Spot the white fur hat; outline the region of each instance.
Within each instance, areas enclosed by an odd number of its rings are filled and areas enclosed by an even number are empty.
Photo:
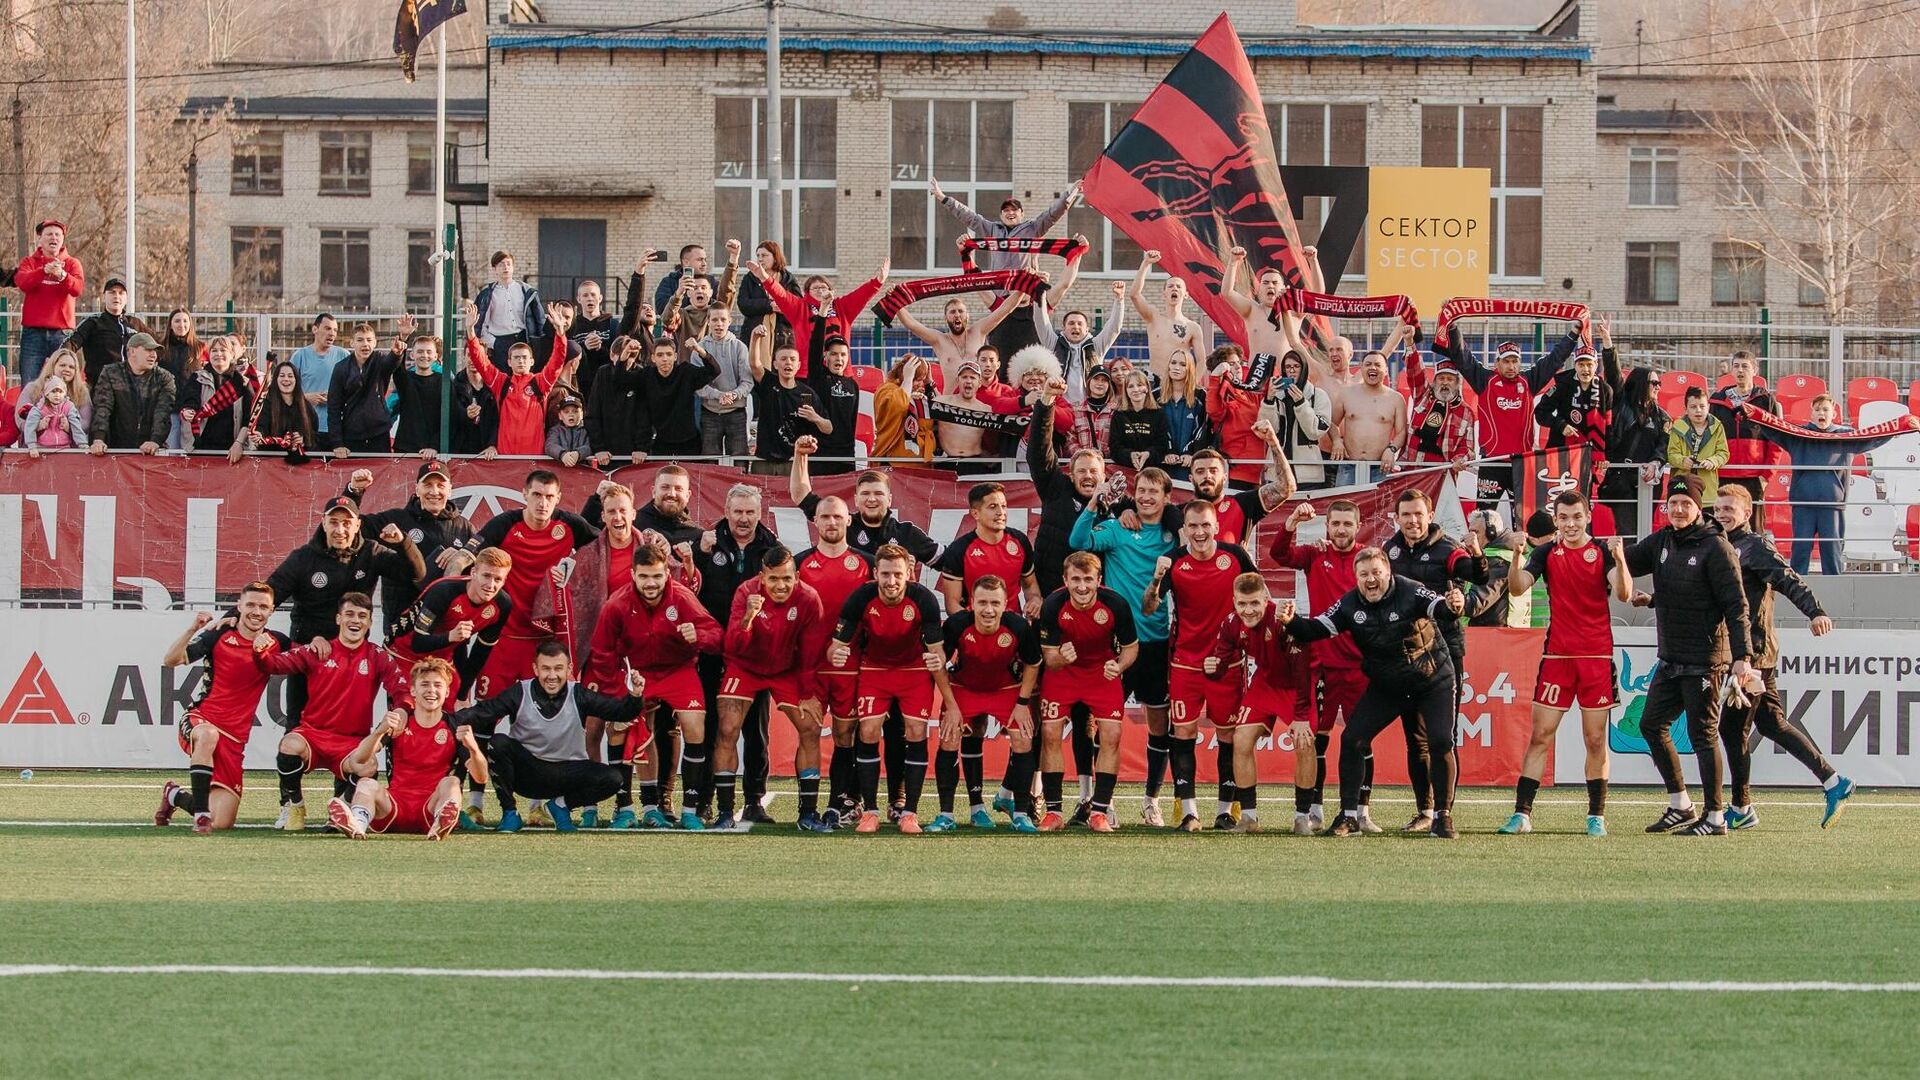
[[[1018,386],[1029,372],[1036,370],[1044,372],[1049,379],[1061,378],[1063,374],[1059,360],[1049,348],[1035,344],[1025,347],[1014,353],[1007,364],[1009,381],[1014,385]]]

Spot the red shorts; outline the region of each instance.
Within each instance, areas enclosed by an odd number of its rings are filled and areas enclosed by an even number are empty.
[[[244,756],[247,738],[251,731],[251,725],[240,735],[191,711],[182,717],[177,726],[177,735],[182,751],[191,756],[191,738],[193,730],[203,724],[213,726],[221,735],[214,754],[212,784],[229,790],[239,795],[243,792]]]
[[[377,833],[392,833],[423,835],[427,832],[437,808],[431,804],[433,791],[403,790],[388,789],[387,794],[393,805],[392,812],[384,817],[376,817],[369,824],[370,830]]]
[[[366,733],[355,736],[305,725],[292,730],[304,740],[310,748],[309,769],[326,771],[343,780],[348,778],[343,770],[344,762],[366,737]]]
[[[1122,679],[1106,679],[1100,669],[1074,665],[1048,670],[1044,673],[1040,693],[1041,720],[1071,722],[1071,707],[1078,704],[1086,705],[1090,719],[1096,721],[1116,721],[1123,718],[1125,703],[1125,691]]]
[[[535,653],[548,636],[519,637],[503,634],[489,654],[486,662],[475,682],[475,701],[488,699],[501,693],[512,683],[532,677]]]
[[[1230,723],[1215,722],[1216,727],[1222,729],[1255,726],[1271,732],[1277,724],[1290,724],[1295,717],[1297,693],[1293,691],[1279,691],[1257,684],[1243,695],[1242,703]]]
[[[1613,660],[1609,658],[1543,657],[1538,670],[1534,703],[1545,707],[1563,710],[1573,708],[1577,700],[1580,709],[1612,708],[1616,702],[1616,680]]]
[[[772,706],[776,708],[783,706],[798,706],[804,696],[801,691],[799,673],[793,672],[765,676],[741,669],[729,667],[723,676],[716,698],[745,700],[750,703],[763,691],[769,693]]]
[[[857,699],[854,717],[862,720],[887,714],[896,702],[904,719],[924,721],[934,718],[939,695],[930,673],[923,666],[908,669],[886,669],[862,668],[857,678]]]
[[[822,707],[826,714],[837,720],[856,720],[857,677],[852,671],[843,672],[829,669],[821,673],[816,683],[820,691]]]
[[[1176,724],[1196,723],[1203,719],[1212,720],[1216,725],[1230,721],[1239,708],[1243,667],[1237,664],[1217,678],[1209,677],[1201,670],[1175,665],[1170,670],[1171,721]]]
[[[1012,711],[1018,702],[1018,686],[1013,686],[991,691],[976,691],[955,684],[952,689],[963,720],[963,737],[985,736],[992,720],[998,720],[1005,727]]]
[[[1320,686],[1317,695],[1317,706],[1313,711],[1312,722],[1313,729],[1317,734],[1331,731],[1336,721],[1344,723],[1352,717],[1355,708],[1369,681],[1360,669],[1348,667],[1328,667],[1315,664],[1311,672],[1311,679]]]
[[[695,667],[690,664],[669,670],[654,672],[641,672],[646,682],[642,695],[644,702],[665,704],[668,709],[677,712],[706,710],[704,690]]]

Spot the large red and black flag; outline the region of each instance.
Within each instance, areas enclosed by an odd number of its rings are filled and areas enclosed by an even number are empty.
[[[1229,338],[1246,345],[1244,321],[1220,295],[1230,249],[1244,247],[1254,276],[1271,265],[1280,268],[1290,289],[1304,287],[1299,241],[1260,94],[1242,45],[1227,16],[1222,13],[1114,138],[1083,180],[1086,201],[1144,249],[1161,251],[1163,267],[1183,280],[1202,309]]]
[[[1513,481],[1515,526],[1524,529],[1534,513],[1544,511],[1550,515],[1554,498],[1564,491],[1572,490],[1591,496],[1593,492],[1593,461],[1589,446],[1581,444],[1539,449],[1515,456]]]
[[[422,42],[436,29],[452,18],[465,13],[467,0],[400,0],[395,26],[393,52],[401,58],[404,77],[409,83],[414,80],[417,54]]]

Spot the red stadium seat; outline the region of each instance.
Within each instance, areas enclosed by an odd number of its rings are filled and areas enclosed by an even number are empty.
[[[1892,380],[1873,377],[1851,379],[1847,385],[1845,403],[1848,417],[1857,427],[1861,408],[1870,401],[1899,401],[1901,397],[1900,388]]]
[[[1811,398],[1777,398],[1782,407],[1784,416],[1790,423],[1805,424],[1811,420]]]
[[[1911,506],[1907,508],[1905,529],[1906,537],[1906,552],[1909,559],[1920,561],[1920,506]]]
[[[937,394],[945,391],[943,370],[938,363],[929,363],[927,369],[932,388]]]
[[[1715,391],[1724,388],[1733,384],[1735,380],[1731,372],[1718,377],[1714,384]],[[1768,385],[1766,378],[1756,376],[1755,385],[1765,389]]]
[[[1766,529],[1774,536],[1776,546],[1784,558],[1790,556],[1790,544],[1792,536],[1791,506],[1788,498],[1791,482],[1791,472],[1777,469],[1768,475],[1764,488],[1764,516]],[[1782,451],[1777,463],[1783,465],[1790,463]]]
[[[1907,399],[1910,412],[1916,415],[1920,415],[1920,380],[1915,380],[1910,386]]]
[[[1807,401],[1828,391],[1824,380],[1816,376],[1794,375],[1785,377],[1774,387],[1774,396],[1784,407],[1794,402]]]
[[[852,365],[849,369],[850,376],[854,378],[860,389],[871,393],[879,388],[886,379],[886,373],[880,368],[867,365]]]
[[[863,412],[856,417],[855,426],[855,439],[864,452],[871,452],[875,437],[875,430],[873,417],[868,412]]]
[[[1692,386],[1707,387],[1707,379],[1699,373],[1686,370],[1671,370],[1662,373],[1657,399],[1664,410],[1676,418],[1683,410],[1686,390]]]

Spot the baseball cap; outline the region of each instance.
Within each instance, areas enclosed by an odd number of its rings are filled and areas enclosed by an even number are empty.
[[[65,223],[57,219],[50,218],[41,221],[36,224],[34,228],[34,233],[37,234],[49,227],[58,227],[64,232],[69,231]]]
[[[580,398],[571,395],[567,395],[560,400],[559,407],[561,410],[572,408],[583,408],[583,404]]]
[[[158,349],[160,343],[150,334],[143,332],[132,335],[127,342],[128,348],[135,348]]]
[[[120,276],[109,276],[105,281],[101,291],[107,291],[116,288],[126,289],[126,282]]]
[[[1520,357],[1523,353],[1517,342],[1509,340],[1500,342],[1497,346],[1495,352],[1496,358],[1508,356]]]
[[[422,480],[431,475],[438,475],[450,481],[451,476],[448,464],[441,459],[435,458],[423,462],[417,471],[416,481]]]
[[[1583,360],[1598,360],[1598,354],[1591,348],[1583,345],[1574,352],[1572,359],[1576,362]]]
[[[1010,208],[1019,209],[1023,209],[1023,204],[1018,198],[1010,197],[1003,201],[1001,205],[1001,211]]]
[[[977,374],[982,372],[985,369],[979,360],[972,358],[968,358],[963,360],[956,366],[956,374],[971,369]]]
[[[1087,371],[1085,378],[1089,381],[1096,377],[1105,378],[1111,381],[1112,376],[1106,365],[1102,364],[1096,364]]]
[[[344,511],[357,520],[360,516],[359,508],[355,500],[343,495],[330,499],[323,507],[323,517],[328,516],[335,512]]]

